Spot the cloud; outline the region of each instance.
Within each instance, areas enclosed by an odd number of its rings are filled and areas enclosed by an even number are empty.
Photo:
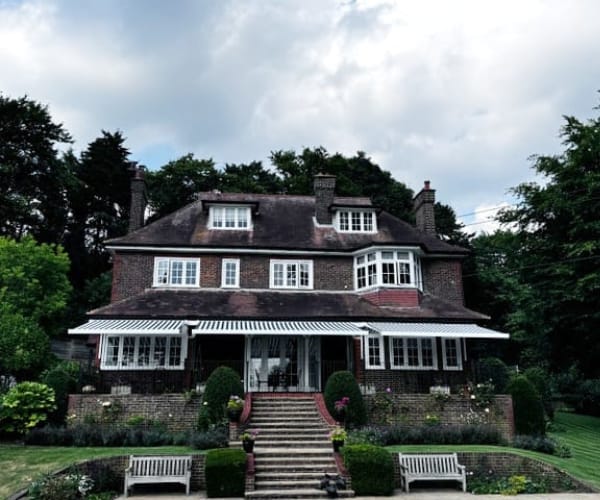
[[[600,66],[589,62],[600,60],[599,3],[589,0],[572,3],[555,0],[522,2],[429,1],[425,2],[295,0],[286,2],[247,2],[239,0],[216,2],[179,1],[171,5],[157,0],[67,2],[63,0],[0,2],[0,90],[14,97],[26,94],[49,106],[51,114],[71,132],[81,150],[103,130],[122,130],[133,158],[155,168],[188,152],[223,163],[265,160],[272,150],[324,146],[328,151],[349,154],[362,150],[409,187],[418,188],[426,177],[432,181],[441,202],[451,204],[458,213],[511,200],[507,188],[534,177],[527,158],[534,153],[552,154],[560,150],[559,130],[563,114],[591,117],[600,75]]]

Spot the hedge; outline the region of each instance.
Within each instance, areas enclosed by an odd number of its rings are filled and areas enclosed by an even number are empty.
[[[242,449],[226,449],[212,450],[207,453],[205,469],[207,496],[211,498],[218,497],[244,497],[245,488],[246,454]]]

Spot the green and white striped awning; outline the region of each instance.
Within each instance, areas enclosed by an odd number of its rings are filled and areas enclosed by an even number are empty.
[[[125,335],[181,335],[183,327],[189,323],[183,320],[161,319],[92,319],[82,325],[68,330],[68,334],[79,334],[83,335],[100,334]]]
[[[481,327],[475,324],[434,323],[412,323],[392,322],[372,323],[370,322],[365,325],[372,331],[385,336],[420,337],[464,338],[509,339],[509,334],[496,331]]]
[[[269,321],[237,320],[209,320],[207,321],[199,321],[198,325],[192,328],[192,335],[221,334],[264,335],[336,335],[345,336],[366,335],[369,333],[352,322],[299,321]]]

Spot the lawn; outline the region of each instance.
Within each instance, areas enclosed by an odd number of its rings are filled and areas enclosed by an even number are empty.
[[[554,465],[575,477],[595,487],[600,489],[600,418],[586,416],[563,412],[557,412],[555,416],[555,425],[556,431],[550,433],[551,437],[565,444],[571,449],[572,457],[568,458],[562,458],[540,453],[519,449],[496,446],[470,445],[458,446],[454,445],[434,446],[429,445],[393,446],[387,447],[391,451],[413,452],[426,451],[430,452],[459,451],[490,452],[508,452],[541,460]]]
[[[51,447],[12,445],[1,444],[0,449],[0,498],[5,499],[11,494],[27,486],[31,480],[40,474],[61,469],[66,466],[88,459],[109,456],[136,454],[160,454],[203,453],[200,451],[185,447],[127,448],[85,447]]]

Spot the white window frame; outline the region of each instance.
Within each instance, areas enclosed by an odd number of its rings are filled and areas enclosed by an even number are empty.
[[[355,290],[366,290],[380,286],[388,288],[416,288],[423,291],[422,273],[420,260],[415,251],[396,247],[383,249],[371,250],[366,251],[354,257],[354,286]],[[394,283],[384,283],[384,277],[383,268],[384,264],[393,264],[393,269]],[[399,283],[400,279],[400,265],[408,265],[410,283]],[[393,253],[393,259],[383,259],[384,253]],[[375,277],[373,279],[369,269],[375,264]],[[398,254],[407,254],[406,258],[398,257]],[[362,280],[365,286],[360,286]]]
[[[243,205],[228,205],[209,205],[209,228],[215,230],[252,230],[252,220],[251,207]],[[226,225],[228,220],[231,221],[231,225]],[[227,215],[232,216],[230,219]]]
[[[450,338],[446,337],[441,339],[442,347],[442,351],[443,369],[450,371],[459,371],[463,369],[463,365],[462,360],[463,360],[462,349],[462,343],[460,338]],[[446,342],[452,342],[456,345],[457,361],[457,366],[449,366],[447,361],[447,355]]]
[[[377,233],[377,222],[376,211],[373,209],[336,209],[334,216],[334,224],[337,231],[345,233]],[[358,220],[358,228],[354,228],[353,220]],[[369,224],[367,221],[370,217],[370,229],[367,228]],[[369,214],[368,216],[364,214]]]
[[[368,336],[364,337],[364,351],[365,369],[385,369],[385,357],[383,336],[378,334],[370,333]],[[371,341],[378,343],[379,357],[378,361],[372,363],[370,353]]]
[[[437,347],[437,343],[435,338],[429,337],[413,337],[391,336],[389,339],[389,360],[391,369],[400,370],[438,370]],[[418,365],[416,366],[409,365],[408,360],[408,339],[412,339],[417,341],[418,357]],[[432,358],[433,364],[430,366],[423,365],[423,341],[425,340],[431,342],[432,348]],[[394,340],[402,340],[402,364],[395,363],[394,354]]]
[[[184,369],[187,355],[187,340],[180,335],[101,335],[101,368],[105,370],[180,370]],[[140,363],[140,345],[143,340],[150,339],[148,363]],[[157,340],[164,341],[165,347],[164,364],[155,363],[154,360],[156,353]],[[133,341],[133,360],[130,364],[124,357],[124,345],[126,341],[130,342]],[[109,349],[114,345],[114,341],[117,341],[117,353],[116,364],[108,363]],[[169,364],[171,356],[176,353],[175,348],[179,348],[179,364]],[[175,345],[179,342],[179,346]]]
[[[167,257],[154,257],[153,287],[172,287],[195,288],[200,287],[200,258]],[[182,283],[174,283],[172,282],[174,274],[173,271],[174,264],[181,264],[183,265],[182,274]],[[194,284],[185,283],[187,275],[188,265],[195,262]],[[162,273],[165,269],[166,265],[166,283],[164,282]]]
[[[233,259],[230,258],[222,260],[221,278],[221,284],[222,288],[239,288],[240,284],[240,259]],[[235,265],[235,274],[233,283],[227,283],[227,277],[228,279],[227,270],[228,265]]]
[[[271,259],[270,264],[270,288],[277,289],[313,289],[313,260],[293,260]],[[275,270],[276,266],[283,266],[283,284],[276,284]],[[304,285],[301,284],[301,267],[303,267],[306,266],[306,270],[308,274],[308,284]],[[292,272],[295,266],[295,284],[288,284],[287,276]]]

